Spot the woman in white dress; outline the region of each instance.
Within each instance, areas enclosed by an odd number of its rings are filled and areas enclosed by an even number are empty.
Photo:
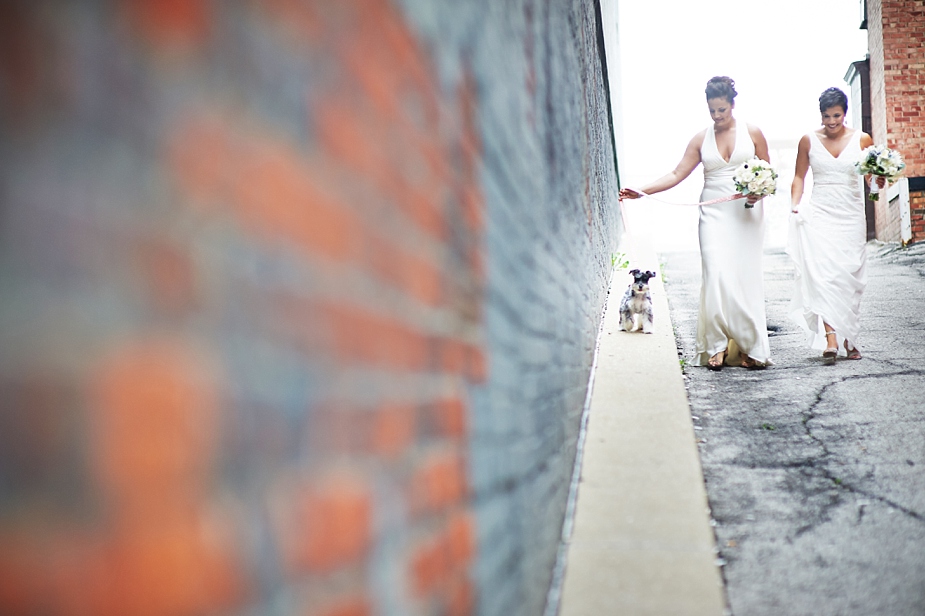
[[[725,365],[738,365],[752,369],[764,368],[770,361],[762,278],[763,232],[763,204],[752,197],[700,206],[699,235],[702,264],[702,281],[696,345],[697,363],[719,371]],[[733,80],[728,77],[714,77],[707,82],[706,97],[713,125],[698,133],[691,139],[681,160],[673,171],[637,191],[632,189],[622,189],[619,196],[632,199],[670,189],[686,178],[701,162],[704,167],[704,186],[701,196],[702,202],[736,194],[733,175],[741,163],[755,156],[767,162],[769,158],[767,142],[759,128],[736,120],[733,116],[735,92]]]
[[[873,144],[871,137],[862,131],[846,127],[844,123],[848,97],[838,88],[828,88],[819,98],[822,127],[802,137],[799,143],[794,178],[791,190],[791,215],[787,251],[794,263],[796,271],[795,286],[790,308],[790,317],[806,332],[810,347],[823,351],[823,358],[830,364],[840,352],[849,359],[862,359],[856,344],[860,330],[859,319],[861,298],[866,284],[866,228],[865,207],[861,181],[854,164],[863,149]],[[813,169],[813,189],[808,203],[801,205],[807,168]],[[881,188],[886,184],[881,176],[877,181]]]

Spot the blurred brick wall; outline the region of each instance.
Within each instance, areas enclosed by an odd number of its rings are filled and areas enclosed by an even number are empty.
[[[871,98],[874,142],[900,150],[907,165],[905,176],[925,181],[925,0],[867,0],[868,45],[871,63]],[[884,200],[877,203],[877,237],[882,240],[895,241],[900,240],[901,230],[898,210]],[[910,210],[913,230],[912,241],[925,241],[925,193],[920,190],[912,192]]]
[[[299,614],[307,616],[537,614],[543,607],[558,543],[595,338],[619,228],[613,207],[616,183],[592,1],[329,0],[57,2],[0,2],[0,614],[87,615]]]

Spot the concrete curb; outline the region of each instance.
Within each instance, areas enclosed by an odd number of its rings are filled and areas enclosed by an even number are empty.
[[[650,281],[656,318],[654,334],[628,333],[619,330],[618,303],[631,279],[618,271],[614,278],[603,323],[587,427],[573,531],[568,540],[568,555],[559,613],[563,616],[638,615],[723,615],[725,599],[696,441],[679,363],[665,290],[655,254],[645,245],[628,240],[631,268],[654,270],[660,275]]]

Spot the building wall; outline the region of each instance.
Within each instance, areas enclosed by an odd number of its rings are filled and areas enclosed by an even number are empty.
[[[925,240],[925,191],[918,191],[914,192],[910,192],[910,216],[912,227],[912,241],[920,241]]]
[[[901,150],[907,165],[905,175],[910,178],[925,178],[925,0],[868,0],[868,31],[871,66],[871,92],[874,141]],[[886,212],[878,212],[877,238],[883,240],[896,240],[900,238],[898,225],[891,224],[892,216]],[[914,229],[922,227],[921,210],[912,206],[913,241],[925,240],[925,234]],[[912,192],[912,201],[920,200],[922,190]],[[881,203],[880,208],[888,207]]]
[[[894,199],[888,202],[885,197],[874,202],[876,213],[876,230],[877,234],[876,238],[882,241],[901,241],[902,222],[899,199]]]
[[[868,51],[870,58],[870,91],[872,122],[872,131],[871,135],[875,143],[881,144],[887,141],[887,119],[885,85],[883,25],[882,16],[882,0],[867,0]]]
[[[616,176],[598,41],[596,2],[374,0],[225,2],[184,0],[66,3],[20,0],[0,4],[0,614],[291,614],[326,616],[457,614],[538,614],[543,607],[558,546],[595,341],[620,227],[615,205]]]

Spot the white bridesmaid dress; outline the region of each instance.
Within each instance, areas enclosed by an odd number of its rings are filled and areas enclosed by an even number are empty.
[[[696,345],[697,361],[706,366],[710,357],[727,348],[727,364],[741,363],[740,354],[745,354],[757,361],[770,364],[770,356],[762,275],[763,239],[763,204],[761,200],[752,208],[745,208],[745,199],[700,206],[699,236],[702,265],[702,281]],[[708,201],[735,193],[733,174],[740,164],[754,156],[755,150],[745,122],[737,120],[735,146],[728,162],[718,152],[712,124],[707,130],[701,149],[701,159],[704,171],[704,186],[700,201]]]
[[[865,207],[860,177],[853,164],[860,156],[861,131],[857,130],[843,151],[836,157],[827,151],[815,132],[809,133],[810,145],[809,160],[813,175],[813,186],[810,199],[804,201],[790,218],[787,252],[794,263],[796,272],[794,290],[790,306],[790,317],[807,333],[807,342],[813,349],[822,350],[826,348],[823,320],[835,329],[840,354],[845,355],[844,340],[856,347],[860,329],[860,302],[866,283],[866,226]]]

